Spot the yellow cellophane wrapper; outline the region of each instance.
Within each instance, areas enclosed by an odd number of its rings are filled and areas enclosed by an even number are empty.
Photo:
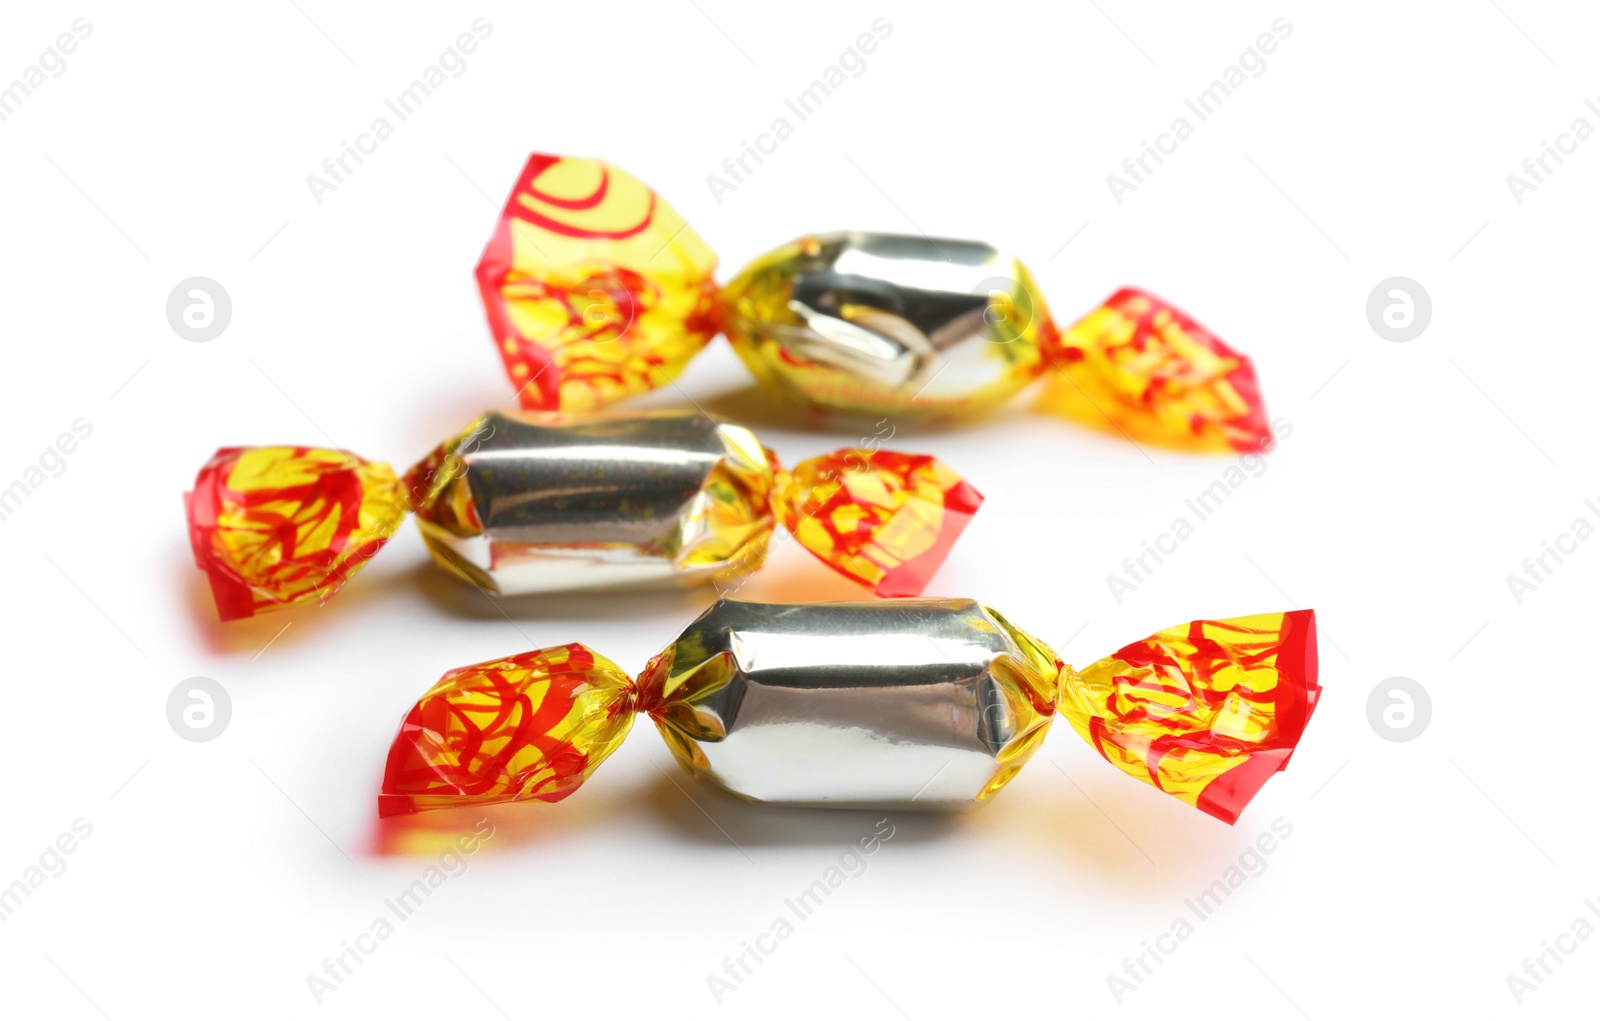
[[[900,454],[889,450],[845,449],[804,461],[780,476],[773,503],[779,519],[800,544],[834,570],[885,597],[919,596],[983,501],[982,495],[956,472],[932,456]]]
[[[398,479],[389,465],[366,461],[342,451],[304,447],[272,446],[220,449],[198,474],[193,492],[186,495],[191,541],[197,564],[207,573],[221,619],[238,619],[274,609],[327,599],[394,533],[407,510]]]
[[[1321,692],[1316,682],[1315,623],[1311,610],[1198,621],[1165,629],[1079,671],[1063,665],[1057,709],[1112,765],[1230,824],[1271,775],[1285,767]]]
[[[1251,363],[1180,310],[1145,291],[1124,288],[1065,331],[1051,348],[1051,367],[1040,404],[1048,410],[1137,441],[1184,450],[1208,452],[1261,451],[1271,446],[1272,437]]]
[[[775,520],[771,509],[777,469],[775,459],[746,428],[724,424],[719,429],[726,453],[712,469],[666,544],[665,552],[677,567],[686,569],[715,568],[714,582],[758,569],[765,561]]]
[[[1007,718],[1015,720],[1014,733],[996,757],[996,773],[976,798],[980,801],[987,800],[1012,780],[1041,746],[1049,731],[1056,710],[1061,664],[1053,650],[990,607],[984,606],[984,612],[1013,640],[1020,655],[998,657],[991,663],[990,670],[997,683],[995,692],[1005,699]]]
[[[483,429],[486,416],[479,416],[453,437],[438,446],[405,473],[404,482],[410,508],[418,516],[419,526],[426,517],[427,524],[422,529],[425,536],[434,528],[455,536],[474,536],[482,530],[461,452]]]
[[[479,264],[477,275],[491,329],[524,408],[577,411],[598,408],[673,380],[716,332],[715,255],[686,222],[649,187],[624,171],[597,160],[536,154],[527,161]]]

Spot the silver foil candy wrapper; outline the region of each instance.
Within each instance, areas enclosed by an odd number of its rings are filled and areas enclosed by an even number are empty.
[[[728,285],[723,296],[725,330],[736,351],[762,383],[792,399],[863,413],[930,413],[986,407],[1004,401],[1037,377],[1045,362],[1042,341],[1050,316],[1026,268],[1015,258],[981,242],[862,232],[842,232],[804,237],[755,260]]]
[[[893,601],[782,605],[722,600],[694,622],[640,680],[643,688],[684,689],[685,696],[653,715],[678,758],[692,773],[750,801],[778,805],[878,808],[955,809],[973,805],[997,789],[1030,757],[1051,722],[1056,684],[1055,655],[995,612],[971,599],[914,599]]]
[[[496,411],[487,414],[413,470],[417,522],[434,559],[448,570],[496,594],[508,596],[575,589],[692,585],[759,565],[775,523],[769,502],[774,475],[764,450],[750,431],[689,410],[575,418],[539,412]]]

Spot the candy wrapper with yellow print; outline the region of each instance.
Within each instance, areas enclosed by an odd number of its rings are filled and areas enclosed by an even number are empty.
[[[390,749],[379,800],[380,815],[503,802],[558,801],[572,794],[625,738],[637,713],[648,715],[685,771],[751,802],[776,805],[888,809],[956,809],[989,799],[1027,764],[1058,713],[1099,753],[1125,773],[1231,824],[1272,774],[1287,766],[1319,697],[1314,614],[1302,611],[1193,622],[1160,631],[1080,670],[1067,666],[1048,648],[997,612],[969,599],[903,599],[872,602],[777,605],[721,599],[635,677],[581,644],[552,647],[450,671],[408,712]]]
[[[676,212],[630,174],[597,162],[536,154],[528,160],[478,265],[477,276],[493,334],[525,408],[588,411],[671,382],[716,332],[715,255]]]
[[[220,617],[224,620],[246,618],[264,611],[323,599],[346,581],[393,534],[406,512],[399,481],[388,464],[370,463],[341,451],[303,447],[222,448],[201,468],[192,491],[184,495],[191,543],[198,568],[206,572]]]
[[[195,559],[209,579],[219,614],[225,621],[328,598],[394,533],[408,510],[414,512],[432,557],[442,568],[496,596],[568,590],[729,582],[761,566],[778,523],[827,566],[884,597],[920,594],[983,499],[979,492],[936,458],[868,447],[848,448],[802,462],[788,473],[748,430],[695,412],[616,413],[590,416],[514,411],[486,413],[398,478],[390,468],[341,451],[285,446],[222,449],[204,466],[185,501]]]
[[[1124,289],[1064,331],[1057,326],[1026,267],[987,243],[850,231],[805,236],[755,259],[720,290],[713,277],[717,259],[688,223],[643,182],[599,160],[534,153],[518,178],[476,272],[491,331],[523,407],[586,411],[671,382],[720,328],[761,385],[780,396],[820,408],[867,414],[955,416],[997,407],[1040,378],[1049,380],[1041,406],[1136,441],[1198,451],[1265,450],[1273,439],[1251,363],[1181,311],[1144,291]]]

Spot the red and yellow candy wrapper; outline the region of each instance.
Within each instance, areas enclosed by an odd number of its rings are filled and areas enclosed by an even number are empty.
[[[798,463],[791,473],[781,474],[772,499],[779,522],[804,546],[836,572],[889,598],[920,595],[984,498],[950,468],[934,457],[881,450],[846,449]]]
[[[1047,373],[1042,405],[1058,413],[1115,430],[1135,440],[1161,444],[1177,442],[1199,451],[1265,451],[1273,440],[1251,364],[1182,311],[1143,291],[1123,288],[1056,339],[1049,355],[1058,372]]]
[[[572,794],[624,739],[637,712],[649,716],[688,773],[757,803],[854,808],[948,809],[986,800],[1007,783],[1038,748],[1057,713],[1119,770],[1231,824],[1272,774],[1287,766],[1318,700],[1315,624],[1311,610],[1192,622],[1158,632],[1078,671],[996,612],[969,599],[909,599],[791,606],[719,600],[635,678],[581,644],[547,648],[447,672],[407,714],[389,752],[379,803],[380,815],[501,802],[558,801]]]
[[[479,263],[476,274],[493,334],[525,408],[587,412],[671,382],[716,332],[715,256],[681,217],[646,186],[622,170],[599,163],[537,154],[529,158]]]
[[[1064,331],[1056,325],[1023,264],[983,243],[856,232],[806,236],[755,259],[720,292],[712,276],[717,259],[692,228],[651,189],[620,169],[594,159],[533,154],[516,182],[476,272],[491,330],[523,407],[586,411],[671,382],[720,328],[761,385],[786,398],[824,408],[878,415],[957,415],[998,406],[1041,377],[1049,380],[1043,407],[1137,441],[1199,451],[1264,450],[1271,434],[1251,363],[1179,310],[1147,292],[1125,289]]]
[[[432,556],[441,567],[497,596],[614,587],[729,583],[761,566],[778,523],[828,567],[885,597],[920,595],[983,500],[979,492],[935,457],[851,447],[801,462],[788,473],[748,430],[690,411],[579,416],[534,412],[490,412],[427,456],[399,480],[389,467],[340,451],[284,446],[222,449],[202,469],[185,501],[195,560],[208,577],[221,619],[232,620],[310,601],[325,602],[394,533],[408,510],[414,512]]]
[[[366,461],[342,451],[302,447],[221,448],[199,471],[192,491],[184,495],[191,545],[197,566],[206,573],[222,620],[245,618],[272,609],[327,599],[396,531],[406,511],[399,482],[389,465]]]

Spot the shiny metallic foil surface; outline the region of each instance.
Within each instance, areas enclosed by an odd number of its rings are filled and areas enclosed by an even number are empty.
[[[1046,361],[1041,338],[1053,331],[1048,312],[1028,272],[1018,260],[983,243],[850,231],[804,237],[755,260],[723,290],[724,328],[740,357],[764,384],[798,401],[861,413],[942,413],[987,408],[1005,401],[1041,373]]]
[[[408,489],[422,534],[436,562],[452,572],[499,595],[630,586],[693,584],[760,566],[774,523],[770,502],[774,475],[763,448],[749,431],[694,412],[656,412],[574,417],[555,412],[490,412],[407,473]]]
[[[645,704],[676,756],[694,774],[752,802],[813,807],[955,809],[984,800],[1009,781],[1041,743],[1054,713],[1059,671],[1053,652],[990,609],[970,599],[916,599],[895,601],[784,605],[722,600],[705,613],[639,677]]]

